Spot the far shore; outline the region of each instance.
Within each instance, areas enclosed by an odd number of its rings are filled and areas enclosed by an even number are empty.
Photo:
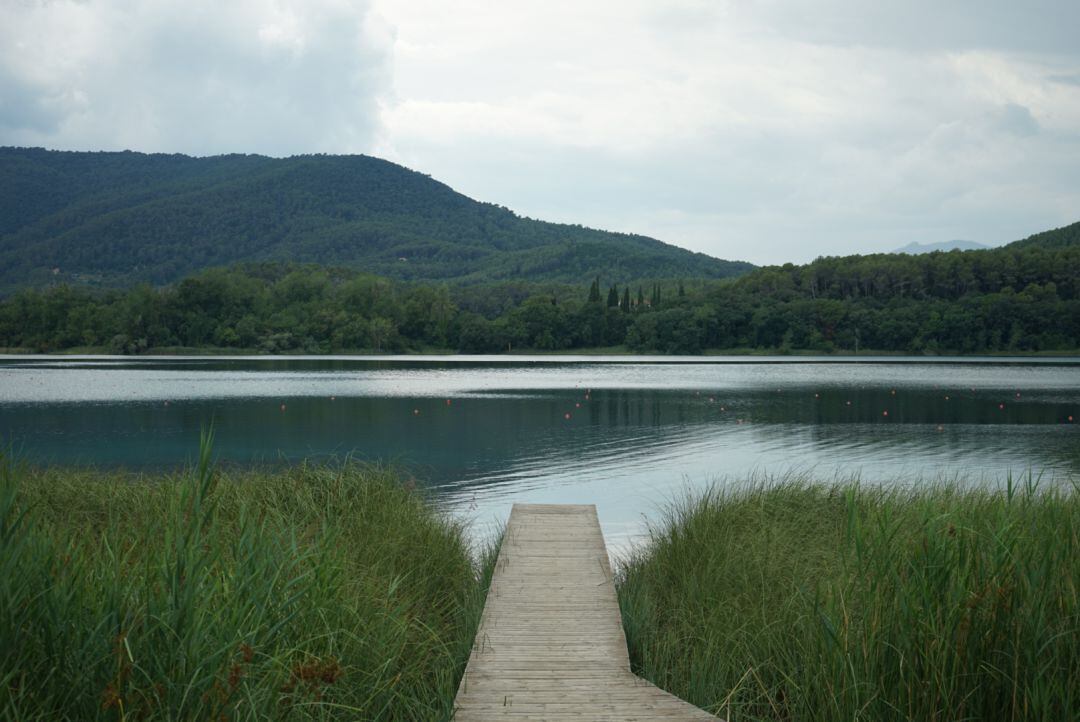
[[[1002,351],[968,354],[943,350],[936,353],[920,353],[867,349],[856,353],[850,350],[828,351],[809,349],[770,349],[748,348],[710,349],[698,354],[681,354],[675,355],[635,352],[623,346],[560,350],[516,349],[495,354],[469,354],[450,349],[431,348],[398,352],[370,349],[350,349],[325,353],[299,349],[275,353],[250,348],[196,347],[153,347],[140,354],[114,354],[104,347],[81,347],[43,351],[25,348],[0,347],[0,356],[37,356],[104,357],[122,359],[201,356],[214,357],[262,357],[267,358],[294,357],[376,357],[391,360],[411,358],[454,357],[484,359],[527,357],[608,357],[619,356],[657,361],[717,357],[756,357],[776,359],[795,357],[827,358],[841,361],[885,358],[933,360],[969,360],[1014,358],[1065,359],[1080,358],[1080,349],[1029,351]]]

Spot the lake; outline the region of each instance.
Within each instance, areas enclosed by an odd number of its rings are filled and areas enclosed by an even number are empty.
[[[266,463],[350,456],[397,465],[448,510],[475,520],[478,535],[506,517],[513,502],[596,503],[610,547],[622,549],[665,502],[693,487],[788,471],[810,471],[824,480],[856,474],[869,483],[894,483],[959,477],[966,483],[996,484],[1032,470],[1048,485],[1080,478],[1080,361],[1076,359],[817,359],[801,357],[198,357],[168,358],[0,356],[0,435],[23,459],[40,464],[83,464],[148,469],[177,466],[195,457],[200,428],[213,423],[217,431],[216,455],[223,463]]]

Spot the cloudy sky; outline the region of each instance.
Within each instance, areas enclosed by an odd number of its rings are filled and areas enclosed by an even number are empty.
[[[994,244],[1080,219],[1080,3],[1075,0],[573,0],[0,0],[0,144],[70,149],[124,149],[192,153],[254,152],[278,156],[313,152],[374,154],[432,175],[473,198],[498,203],[532,217],[642,233],[715,256],[773,263],[960,238]]]

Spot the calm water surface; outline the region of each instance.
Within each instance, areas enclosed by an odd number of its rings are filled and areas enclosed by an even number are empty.
[[[687,488],[757,472],[812,471],[824,478],[859,473],[864,480],[882,483],[961,476],[969,483],[999,483],[1010,473],[1040,472],[1046,483],[1064,483],[1080,472],[1080,360],[953,362],[894,358],[858,363],[797,359],[692,359],[535,357],[355,358],[108,358],[0,357],[0,436],[35,463],[82,463],[143,468],[172,467],[194,457],[200,428],[213,421],[218,431],[217,454],[224,462],[247,463],[347,455],[398,464],[449,509],[476,521],[478,533],[505,518],[513,502],[596,503],[610,546],[623,547],[663,503]]]

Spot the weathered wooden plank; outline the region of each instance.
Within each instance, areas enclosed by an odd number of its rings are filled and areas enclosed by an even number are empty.
[[[491,720],[585,720],[629,722],[635,720],[716,720],[712,716],[631,674],[610,564],[594,505],[526,505],[514,504],[504,537],[477,637],[457,695],[455,721],[484,722]]]

